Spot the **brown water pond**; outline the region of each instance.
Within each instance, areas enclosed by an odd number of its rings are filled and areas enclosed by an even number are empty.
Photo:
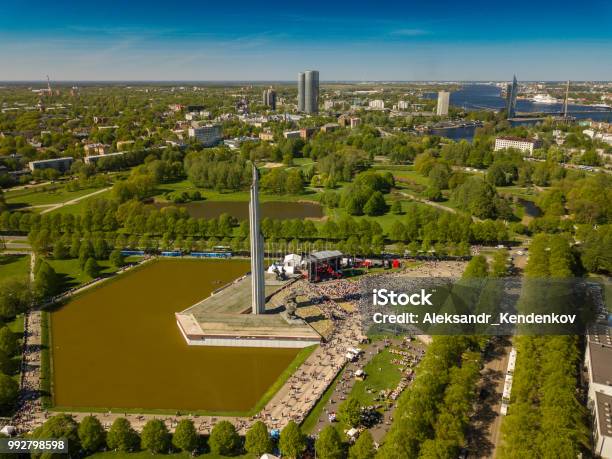
[[[155,203],[154,205],[159,208],[171,206],[182,207],[186,208],[191,217],[198,218],[218,218],[221,214],[226,213],[238,219],[243,220],[248,218],[248,202],[244,201],[199,201],[182,204],[162,203]],[[275,202],[264,202],[260,204],[263,217],[267,217],[275,219],[314,218],[320,218],[324,216],[323,209],[320,204],[311,202],[289,202],[277,201]]]
[[[58,407],[108,409],[112,408],[229,411],[247,411],[252,408],[299,352],[293,349],[237,348],[188,346],[179,331],[173,315],[209,295],[211,291],[249,271],[248,260],[163,260],[153,262],[108,282],[81,295],[51,314],[53,374],[53,403]]]

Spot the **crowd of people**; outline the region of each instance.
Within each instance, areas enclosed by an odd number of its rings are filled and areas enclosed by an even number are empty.
[[[22,354],[20,378],[20,389],[17,404],[17,408],[11,422],[19,433],[30,431],[39,424],[40,415],[42,412],[42,404],[40,388],[41,362],[41,314],[39,310],[32,310],[26,316],[24,322],[23,349]]]

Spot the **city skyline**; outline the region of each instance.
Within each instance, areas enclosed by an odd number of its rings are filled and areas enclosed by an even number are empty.
[[[52,4],[36,1],[27,4],[12,2],[5,6],[0,24],[0,81],[43,81],[47,73],[53,81],[291,81],[302,68],[317,68],[325,77],[322,81],[392,81],[505,80],[514,73],[522,80],[607,80],[612,74],[612,63],[606,58],[612,48],[612,33],[608,25],[612,16],[611,6],[603,1],[592,2],[590,7],[576,11],[566,1],[537,5],[523,1],[513,3],[514,14],[508,14],[504,4],[478,2],[462,5],[446,2],[430,5],[412,2],[399,3],[387,2],[375,9],[356,1],[349,10],[343,5],[317,3],[305,14],[298,5],[270,1],[254,10],[239,2],[230,6],[213,4],[190,10],[170,9],[163,3],[134,1],[128,5],[113,0],[102,11],[94,5],[84,5],[77,10],[63,0]]]

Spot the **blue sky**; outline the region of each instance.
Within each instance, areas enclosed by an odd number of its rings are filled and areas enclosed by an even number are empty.
[[[319,69],[323,80],[508,80],[515,72],[520,80],[612,79],[612,1],[604,0],[583,2],[499,1],[358,1],[221,1],[175,2],[151,0],[106,0],[101,2],[0,0],[0,80],[41,80],[48,74],[54,80],[293,80],[298,71],[309,68]]]

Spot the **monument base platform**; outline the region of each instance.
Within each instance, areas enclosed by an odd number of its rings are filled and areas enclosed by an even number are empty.
[[[188,345],[255,347],[301,348],[320,343],[321,337],[314,329],[303,320],[294,318],[288,320],[280,293],[296,279],[279,280],[272,274],[266,274],[265,290],[266,298],[266,312],[261,314],[250,314],[251,275],[244,276],[214,292],[207,298],[176,315],[177,324]]]

